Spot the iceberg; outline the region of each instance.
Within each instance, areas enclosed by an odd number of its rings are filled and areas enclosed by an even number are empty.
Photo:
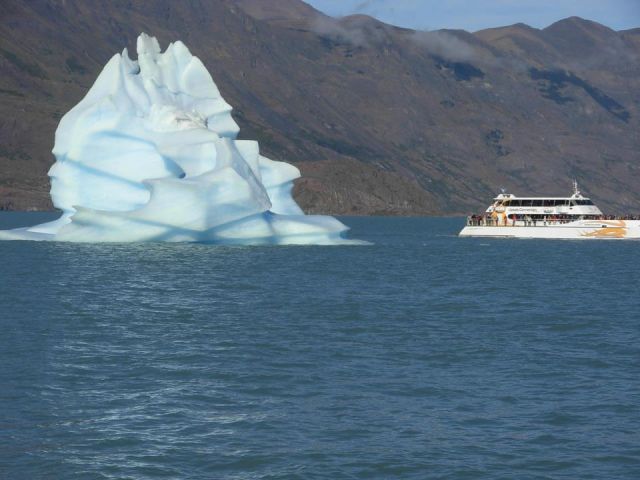
[[[54,155],[57,159],[49,171],[52,203],[63,213],[59,219],[45,224],[0,232],[0,239],[88,242],[204,242],[224,244],[340,244],[359,242],[345,238],[347,227],[333,217],[305,215],[291,196],[293,181],[301,175],[294,166],[261,156],[257,142],[236,139],[240,129],[231,116],[231,106],[225,102],[207,69],[180,41],[171,43],[163,54],[157,40],[143,33],[137,39],[138,61],[131,60],[126,49],[108,62],[85,97],[61,119],[55,135]]]

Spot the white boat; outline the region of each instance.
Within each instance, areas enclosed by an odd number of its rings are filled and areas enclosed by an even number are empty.
[[[497,196],[484,214],[467,216],[467,224],[458,235],[462,237],[502,237],[525,238],[574,239],[640,239],[640,217],[627,216],[621,217],[604,215],[598,207],[588,198],[582,196],[574,180],[574,193],[569,197],[519,197],[504,192]]]

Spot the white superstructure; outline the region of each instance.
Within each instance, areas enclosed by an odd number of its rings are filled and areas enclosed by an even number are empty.
[[[484,214],[467,217],[467,224],[458,235],[466,236],[573,239],[586,238],[640,238],[640,217],[623,217],[605,216],[590,199],[582,196],[575,181],[573,195],[566,197],[519,197],[504,192],[497,196]]]

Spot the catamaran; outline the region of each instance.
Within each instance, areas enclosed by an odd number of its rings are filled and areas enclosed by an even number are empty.
[[[469,216],[465,226],[458,235],[462,237],[476,236],[489,237],[538,238],[563,239],[640,239],[640,216],[607,216],[589,199],[582,195],[574,180],[573,193],[570,197],[520,197],[504,192],[495,197],[492,203],[483,214]]]

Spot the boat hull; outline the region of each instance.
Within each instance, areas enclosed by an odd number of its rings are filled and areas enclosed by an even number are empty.
[[[569,223],[554,225],[520,226],[467,226],[458,234],[462,237],[494,237],[517,238],[572,239],[640,239],[640,220],[581,220]]]

